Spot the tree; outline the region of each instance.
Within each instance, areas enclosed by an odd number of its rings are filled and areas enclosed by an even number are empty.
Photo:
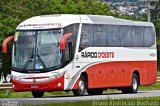
[[[160,67],[159,68],[160,64],[160,0],[157,2],[159,3],[154,3],[156,4],[155,9],[151,11],[151,21],[154,23],[157,37],[157,47],[158,61],[158,70]]]
[[[160,36],[160,0],[157,2],[159,3],[156,3],[155,9],[151,11],[151,18],[153,23],[154,23],[157,35],[158,39]]]

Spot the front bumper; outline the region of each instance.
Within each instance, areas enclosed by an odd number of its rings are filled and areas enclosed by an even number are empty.
[[[59,91],[64,90],[64,76],[61,76],[61,77],[51,80],[50,80],[46,82],[34,82],[34,81],[31,83],[25,82],[21,82],[13,79],[12,82],[14,91],[16,92],[27,91]],[[34,78],[33,80],[35,80]]]

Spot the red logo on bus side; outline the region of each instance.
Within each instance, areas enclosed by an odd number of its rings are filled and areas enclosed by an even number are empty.
[[[61,27],[63,25],[60,23],[46,23],[42,24],[27,24],[17,26],[19,27],[25,27],[29,26],[36,27],[43,26],[41,27],[46,26],[56,26]]]
[[[81,52],[81,57],[84,58],[114,58],[115,56],[114,52],[90,52],[84,51],[86,52]]]
[[[98,58],[114,58],[114,52],[98,52]]]

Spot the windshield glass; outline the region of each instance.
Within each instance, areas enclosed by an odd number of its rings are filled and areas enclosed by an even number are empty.
[[[60,51],[60,40],[62,36],[62,30],[58,29],[54,30],[50,30],[36,31],[20,31],[16,32],[14,40],[12,56],[12,67],[24,70],[34,70],[47,69],[59,66],[61,65],[61,56],[62,58]]]

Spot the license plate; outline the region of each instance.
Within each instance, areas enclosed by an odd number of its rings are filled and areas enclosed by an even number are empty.
[[[31,88],[39,88],[39,86],[37,85],[32,85]]]

